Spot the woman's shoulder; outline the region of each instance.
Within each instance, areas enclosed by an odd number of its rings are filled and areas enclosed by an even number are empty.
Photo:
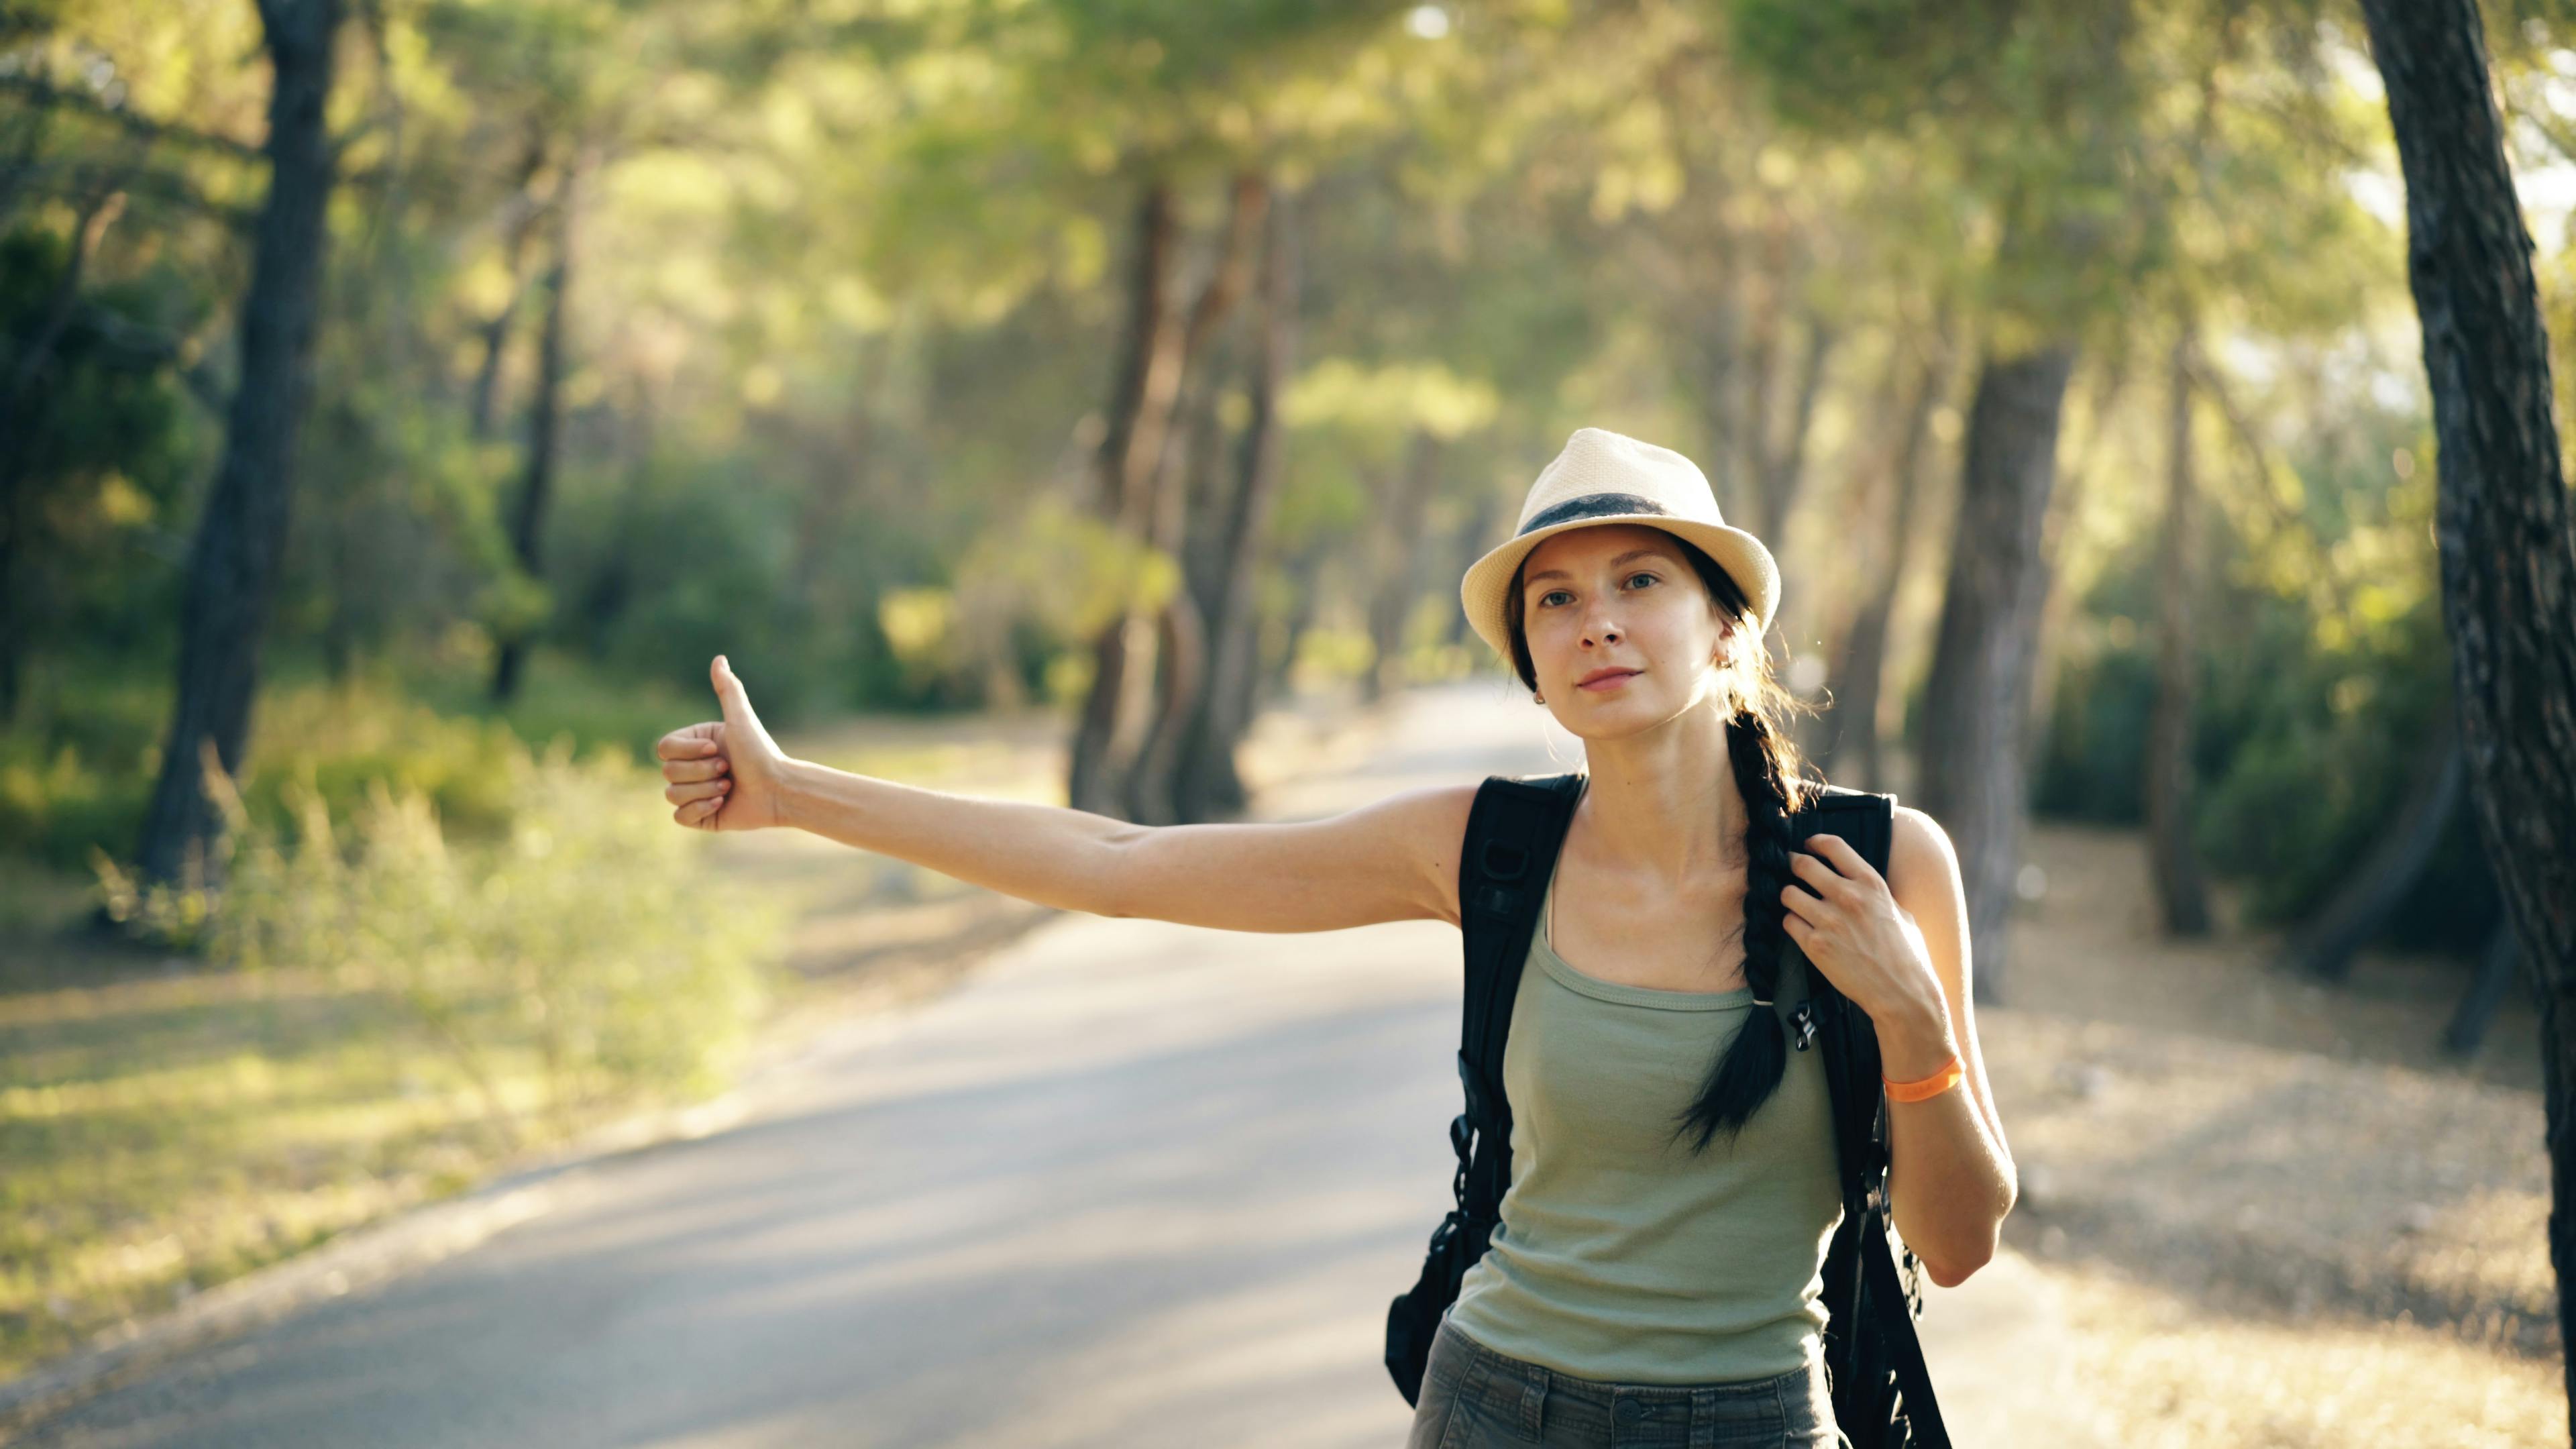
[[[1961,878],[1955,847],[1943,827],[1930,815],[1918,809],[1900,804],[1894,808],[1890,854],[1890,888],[1896,892],[1899,877],[1937,888],[1942,883],[1956,884]]]

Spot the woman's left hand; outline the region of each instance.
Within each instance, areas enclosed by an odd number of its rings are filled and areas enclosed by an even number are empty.
[[[1887,881],[1850,844],[1837,836],[1819,833],[1790,853],[1796,881],[1783,888],[1786,931],[1821,973],[1874,1020],[1890,1022],[1906,1011],[1946,1016],[1946,1000],[1915,917],[1897,902]]]

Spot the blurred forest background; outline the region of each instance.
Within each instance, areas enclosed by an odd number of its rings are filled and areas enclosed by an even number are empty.
[[[0,1125],[0,1369],[472,1173],[609,1105],[719,1081],[764,1008],[780,911],[711,935],[676,919],[697,841],[669,826],[646,760],[662,731],[714,713],[706,664],[725,651],[782,734],[860,715],[1051,717],[1074,742],[1058,801],[1146,822],[1230,818],[1246,803],[1233,752],[1262,710],[1294,695],[1489,676],[1455,589],[1572,427],[1600,424],[1680,447],[1784,564],[1776,658],[1821,714],[1803,743],[1835,783],[1898,791],[1954,825],[1977,892],[1980,992],[2009,1005],[2015,976],[1987,927],[2047,879],[2016,852],[2020,815],[2145,832],[2168,932],[2279,931],[2285,962],[2332,982],[2364,945],[2453,957],[2464,1050],[2510,988],[2512,951],[2463,785],[2435,550],[2432,418],[2405,266],[2405,187],[2359,12],[2305,1],[1501,0],[1471,5],[1243,0],[17,0],[0,14]],[[2486,26],[2553,344],[2576,340],[2576,19],[2539,0],[2494,0]],[[227,1192],[258,1207],[181,1229],[162,1211],[220,1150],[260,1164]],[[100,942],[104,918],[201,964],[261,968],[256,990]],[[1940,681],[1983,669],[2029,699],[2018,721]],[[215,739],[212,785],[173,738]],[[216,1021],[223,1047],[153,1056]]]
[[[863,710],[1083,709],[1126,653],[1189,654],[1219,719],[1169,722],[1131,700],[1115,723],[1159,734],[1160,781],[1078,780],[1077,801],[1139,818],[1206,818],[1240,801],[1202,752],[1302,666],[1383,687],[1481,669],[1451,587],[1570,428],[1590,421],[1670,441],[1702,460],[1730,517],[1777,541],[1790,579],[1777,648],[1800,692],[1835,706],[1812,750],[1837,781],[1888,787],[1923,699],[1976,389],[2010,363],[2064,474],[2045,500],[2046,622],[2008,642],[2034,655],[2033,810],[2143,824],[2158,697],[2180,687],[2193,857],[2250,885],[2257,922],[2297,919],[2352,873],[2437,750],[2446,684],[2429,534],[2430,429],[2403,270],[2402,193],[2376,80],[2351,17],[2227,3],[2108,20],[2092,6],[2013,6],[2009,46],[1969,15],[1925,15],[1904,41],[1744,3],[1504,6],[375,4],[354,6],[316,65],[329,192],[299,250],[314,342],[251,743],[315,763],[334,801],[390,777],[478,818],[479,750],[403,710],[643,746],[728,649],[786,723]],[[6,532],[0,534],[0,816],[13,851],[66,870],[137,856],[172,712],[189,550],[223,467],[289,472],[274,435],[225,447],[261,224],[270,31],[251,5],[208,3],[22,7],[0,62],[5,154]],[[2562,256],[2575,60],[2539,22],[2495,26],[2545,267]],[[2475,944],[2496,914],[2457,816],[2392,926],[2417,943]],[[317,688],[371,700],[384,714],[375,746],[297,736],[292,698]],[[2159,658],[2173,603],[2203,621],[2183,659]],[[1186,650],[1124,624],[1189,614]]]

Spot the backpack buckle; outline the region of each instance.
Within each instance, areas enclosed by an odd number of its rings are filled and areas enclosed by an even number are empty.
[[[1487,839],[1483,844],[1480,861],[1481,870],[1490,879],[1496,881],[1518,880],[1525,873],[1531,853],[1525,848],[1511,845],[1496,839]],[[1496,859],[1498,851],[1511,860],[1508,868],[1498,865]]]

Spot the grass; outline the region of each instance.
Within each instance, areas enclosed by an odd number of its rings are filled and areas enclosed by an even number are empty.
[[[408,1206],[456,1194],[522,1154],[559,1144],[610,1117],[715,1091],[741,1056],[770,990],[784,982],[781,904],[754,887],[727,885],[721,912],[702,901],[707,837],[677,830],[630,738],[686,721],[648,690],[620,703],[595,680],[541,668],[528,717],[558,722],[558,748],[535,756],[506,723],[445,716],[376,684],[283,683],[264,697],[233,836],[237,845],[223,919],[203,942],[121,943],[87,933],[97,880],[23,856],[0,872],[0,1374],[9,1376],[117,1325]],[[117,773],[81,767],[77,802],[138,792],[139,760]],[[17,808],[77,832],[93,824],[80,810],[50,814],[21,771]],[[119,718],[141,707],[109,690]]]
[[[393,1210],[463,1190],[510,1153],[513,1137],[496,1129],[483,1093],[429,1040],[396,994],[307,973],[170,971],[136,961],[113,983],[17,991],[0,1005],[0,1251],[0,1377],[72,1347],[103,1327],[173,1306],[190,1293],[290,1255]],[[498,1051],[493,1079],[503,1101],[531,1124],[543,1124],[548,1080],[533,1048]],[[579,1125],[521,1127],[541,1143]]]
[[[840,851],[769,860],[749,879],[700,859],[711,839],[670,827],[649,748],[666,730],[717,714],[713,700],[605,678],[557,656],[539,656],[518,704],[493,713],[461,672],[402,690],[371,676],[336,687],[288,668],[262,696],[243,794],[275,856],[264,869],[265,968],[241,969],[215,940],[208,956],[94,938],[83,928],[99,891],[90,873],[21,856],[0,871],[0,1374],[4,1379],[127,1321],[409,1207],[461,1193],[509,1163],[634,1109],[703,1096],[723,1079],[654,1067],[588,1075],[575,1093],[531,1018],[588,1020],[609,1031],[631,999],[564,994],[699,928],[696,899],[720,891],[726,914],[829,904],[843,915],[879,909],[851,894],[859,861]],[[929,785],[1060,798],[1058,725],[1037,714],[1014,720],[853,719],[795,746],[847,769]],[[59,682],[43,727],[0,742],[0,760],[74,748],[90,724],[115,745],[78,756],[81,799],[136,797],[148,786],[140,723],[163,707],[149,689]],[[757,1030],[779,1025],[829,989],[798,980],[764,937]],[[870,897],[982,892],[880,861]],[[682,968],[677,990],[713,1020],[682,1016],[683,1036],[721,1027],[732,997]],[[608,941],[590,977],[473,970],[482,957],[556,963]],[[378,790],[420,802],[419,816],[378,820],[386,855],[370,875],[365,820]],[[298,806],[322,802],[340,865],[300,856]],[[535,783],[509,763],[523,739],[560,742],[565,772]],[[22,790],[21,806],[123,854],[130,842]],[[630,1053],[662,1058],[692,1043],[645,1032]],[[46,853],[78,856],[90,841],[71,837]],[[735,848],[794,844],[756,836]]]

